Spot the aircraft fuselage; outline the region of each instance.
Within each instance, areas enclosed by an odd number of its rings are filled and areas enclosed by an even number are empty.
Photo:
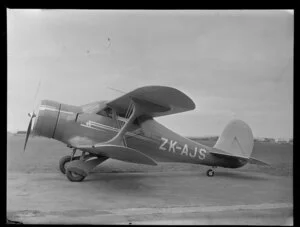
[[[56,102],[47,100],[43,100],[40,105],[38,115],[34,125],[33,131],[35,135],[51,138],[62,142],[70,146],[79,145],[93,145],[99,143],[105,142],[113,138],[120,131],[120,125],[127,120],[118,116],[118,122],[112,118],[93,113],[83,113],[80,107],[63,104]],[[235,160],[219,158],[210,154],[211,148],[181,136],[162,125],[152,118],[147,118],[134,122],[125,135],[125,141],[127,146],[137,150],[149,156],[158,162],[178,162],[199,164],[211,166],[220,166],[230,168],[236,168],[246,164]]]

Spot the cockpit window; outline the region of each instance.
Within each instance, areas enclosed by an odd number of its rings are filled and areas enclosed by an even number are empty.
[[[111,118],[112,118],[112,109],[110,107],[106,107],[106,108],[98,112],[97,114]]]
[[[107,117],[112,118],[112,114],[113,112],[112,108],[107,106],[96,114],[101,115]],[[123,122],[123,124],[129,119],[127,118],[126,120],[125,115],[126,114],[120,113],[116,113],[116,118],[117,116],[118,121]],[[133,122],[134,125],[139,125],[138,120],[139,119],[135,119]]]
[[[123,113],[117,113],[117,116],[124,118],[125,118],[125,114]]]

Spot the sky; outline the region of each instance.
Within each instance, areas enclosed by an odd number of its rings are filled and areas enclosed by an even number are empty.
[[[154,85],[170,86],[180,90],[189,96],[196,104],[196,110],[157,118],[156,120],[172,130],[184,136],[198,136],[219,135],[230,120],[238,118],[248,123],[255,137],[293,138],[293,65],[294,13],[281,10],[181,10],[172,11],[138,10],[51,10],[7,9],[7,51],[8,55],[7,114],[7,131],[25,130],[29,122],[29,114],[41,99],[48,99],[72,105],[81,105],[96,101],[113,99],[123,94],[110,88],[128,92],[141,86]]]

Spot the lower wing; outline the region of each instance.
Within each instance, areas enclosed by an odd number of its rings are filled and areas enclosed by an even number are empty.
[[[127,162],[150,165],[157,165],[157,164],[153,159],[139,151],[131,148],[117,145],[107,144],[101,144],[93,146],[89,145],[79,146],[75,148],[77,148],[83,151],[84,151],[97,155],[99,155]]]

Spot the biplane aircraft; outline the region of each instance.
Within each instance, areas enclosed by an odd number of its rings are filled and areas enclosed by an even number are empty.
[[[60,170],[71,181],[80,182],[99,164],[110,158],[128,162],[149,165],[155,165],[159,162],[176,162],[206,165],[212,167],[207,170],[207,176],[214,176],[214,168],[218,167],[231,168],[241,167],[248,163],[253,164],[268,165],[264,162],[250,157],[253,149],[253,136],[250,127],[244,122],[240,120],[233,120],[227,125],[214,146],[210,147],[201,144],[179,135],[160,124],[154,118],[195,109],[195,104],[187,95],[174,88],[163,86],[147,86],[138,88],[111,101],[103,101],[95,102],[81,106],[74,106],[47,100],[42,100],[36,113],[29,114],[30,120],[25,140],[24,151],[25,151],[29,135],[32,131],[34,135],[51,138],[64,143],[72,150],[71,155],[62,157],[59,163]],[[78,150],[81,151],[81,155],[75,156]],[[32,120],[36,117],[32,128]]]

